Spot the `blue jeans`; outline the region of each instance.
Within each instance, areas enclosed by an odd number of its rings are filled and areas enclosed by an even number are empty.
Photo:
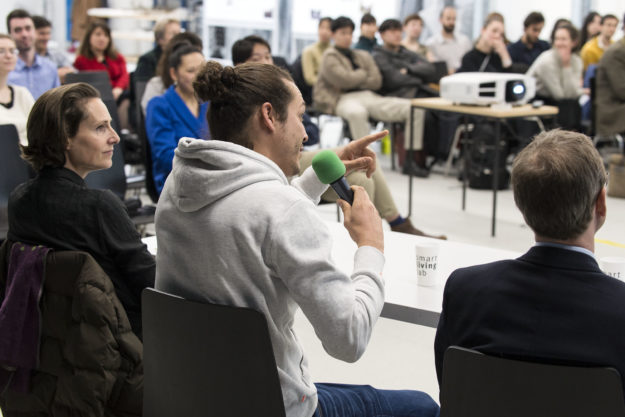
[[[367,385],[352,385],[316,383],[318,395],[318,407],[313,417],[438,417],[440,410],[438,404],[427,394],[419,391],[405,390],[379,390]]]

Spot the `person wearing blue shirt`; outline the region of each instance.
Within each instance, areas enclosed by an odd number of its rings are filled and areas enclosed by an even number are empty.
[[[173,82],[168,88],[163,95],[155,97],[148,103],[146,114],[146,132],[151,150],[153,179],[156,189],[160,193],[171,170],[174,153],[180,139],[186,137],[205,139],[209,139],[208,125],[206,118],[208,103],[199,103],[193,88],[193,81],[204,60],[201,49],[186,42],[175,45],[169,57],[167,66],[162,70],[168,72],[169,77]]]
[[[34,44],[35,36],[35,30],[33,20],[29,13],[24,10],[16,9],[11,12],[7,17],[7,26],[10,35],[13,39],[19,52],[18,60],[15,69],[8,75],[8,83],[25,87],[29,90],[35,100],[45,92],[60,85],[56,64],[46,58],[39,56],[36,52]]]
[[[547,42],[539,39],[540,34],[544,26],[544,16],[539,12],[532,12],[524,19],[524,32],[520,40],[514,43],[508,44],[508,51],[514,65],[522,66],[525,70],[530,67],[537,57],[543,52],[550,49],[551,45]]]

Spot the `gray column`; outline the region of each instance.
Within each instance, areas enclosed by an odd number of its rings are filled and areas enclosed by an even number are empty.
[[[292,50],[292,22],[293,0],[278,0],[276,4],[277,12],[275,28],[275,33],[273,37],[274,41],[272,54],[284,57],[289,63],[294,59]]]

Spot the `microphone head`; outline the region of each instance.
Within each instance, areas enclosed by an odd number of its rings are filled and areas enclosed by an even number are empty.
[[[323,150],[314,156],[312,160],[312,167],[320,181],[324,184],[330,184],[338,180],[345,175],[346,169],[344,164],[332,150]]]

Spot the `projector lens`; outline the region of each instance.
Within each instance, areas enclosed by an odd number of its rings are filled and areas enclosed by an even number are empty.
[[[524,83],[520,80],[513,80],[506,83],[506,102],[515,102],[520,100],[524,98],[526,92],[526,88]]]

